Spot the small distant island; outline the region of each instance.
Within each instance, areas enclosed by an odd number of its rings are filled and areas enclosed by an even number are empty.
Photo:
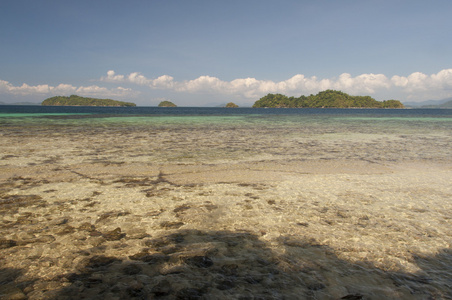
[[[103,99],[91,98],[83,97],[75,95],[68,96],[70,97],[64,96],[57,96],[46,99],[40,105],[47,106],[104,106],[125,107],[135,107],[136,105],[135,103],[119,101],[110,99]]]
[[[178,106],[173,103],[174,102],[169,101],[165,100],[167,101],[163,101],[159,103],[158,107],[176,107]]]
[[[294,97],[290,97],[280,94],[268,94],[255,102],[252,108],[405,108],[403,104],[398,100],[392,100],[378,101],[369,96],[352,96],[340,91],[332,90],[325,90],[327,91],[322,91],[315,95],[306,96],[302,95],[298,98]]]
[[[232,102],[230,102],[226,104],[225,107],[228,108],[236,108],[240,107],[236,104]]]

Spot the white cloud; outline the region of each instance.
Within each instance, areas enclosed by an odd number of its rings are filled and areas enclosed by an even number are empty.
[[[424,74],[419,72],[415,72],[406,77],[400,76],[396,76],[398,75],[393,76],[391,80],[395,86],[400,87],[401,87],[407,91],[412,92],[425,90],[429,84],[428,81],[429,81],[429,77],[428,76]]]
[[[390,88],[390,81],[385,75],[381,74],[363,74],[356,77],[351,77],[351,75],[347,73],[342,73],[339,77],[333,84],[334,89],[337,89],[347,91],[351,93],[367,93],[372,94],[381,89],[386,89]]]
[[[401,88],[407,99],[413,100],[415,101],[421,99],[438,99],[447,98],[452,96],[452,69],[444,69],[435,74],[427,75],[420,72],[415,72],[405,77],[396,75],[391,78],[391,84],[395,87]]]
[[[223,81],[216,77],[208,76],[201,76],[195,79],[191,80],[176,82],[174,78],[168,75],[163,75],[155,79],[149,79],[137,72],[132,73],[127,76],[123,75],[116,75],[115,71],[109,70],[106,77],[101,77],[101,81],[116,82],[127,82],[145,86],[155,89],[164,89],[173,90],[178,92],[199,93],[212,93],[233,94],[242,95],[248,98],[255,98],[267,93],[286,93],[291,94],[314,93],[327,89],[338,89],[350,92],[361,92],[372,93],[379,88],[387,88],[390,82],[387,77],[381,74],[364,74],[353,78],[350,74],[345,73],[340,75],[338,79],[319,79],[315,76],[308,78],[301,74],[298,74],[286,80],[277,82],[266,80],[259,80],[255,78],[241,78],[230,81]]]
[[[168,75],[163,75],[152,81],[151,85],[156,88],[167,89],[172,89],[174,86],[173,77],[172,77]]]
[[[115,75],[115,72],[113,70],[109,70],[107,73],[107,77],[104,79],[107,81],[115,82],[116,81],[121,81],[125,78],[124,77],[123,75]]]
[[[36,95],[43,96],[64,95],[77,94],[82,96],[115,97],[127,97],[136,96],[136,92],[128,88],[118,87],[110,89],[94,85],[90,86],[82,86],[78,87],[68,84],[60,84],[56,86],[51,86],[46,84],[31,86],[25,83],[20,86],[15,86],[7,81],[0,80],[0,93],[22,96]]]
[[[173,98],[175,93],[198,94],[206,94],[210,97],[225,98],[233,97],[245,102],[254,101],[269,93],[280,93],[290,96],[294,96],[314,94],[320,91],[328,89],[340,90],[353,95],[370,95],[378,100],[393,99],[416,101],[452,97],[452,69],[444,69],[435,74],[427,75],[420,72],[415,72],[406,76],[396,75],[389,78],[383,74],[362,74],[354,77],[350,74],[346,73],[341,74],[337,77],[328,78],[308,77],[302,74],[297,74],[286,80],[281,81],[261,80],[254,78],[240,78],[229,81],[225,81],[213,76],[201,76],[192,80],[176,81],[172,76],[162,75],[155,78],[149,78],[138,72],[134,72],[127,75],[117,74],[113,70],[109,70],[105,76],[100,78],[100,81],[118,86],[114,88],[109,88],[96,85],[86,86],[76,86],[69,84],[61,84],[54,86],[46,84],[36,85],[30,85],[26,83],[16,86],[5,80],[0,80],[0,94],[6,94],[18,96],[28,96],[47,97],[57,95],[66,95],[75,94],[86,96],[123,99],[137,96],[138,92],[130,88],[120,86],[132,84],[146,87],[152,90],[158,90],[157,95],[162,96],[171,92]],[[156,97],[155,93],[151,96]]]
[[[142,75],[137,72],[136,72],[129,74],[129,76],[127,77],[128,81],[129,81],[136,84],[141,85],[148,85],[150,81],[147,79]]]
[[[401,87],[405,89],[406,91],[411,92],[425,91],[431,89],[452,89],[452,69],[446,69],[442,70],[436,74],[433,74],[429,76],[422,73],[418,72],[413,73],[406,77],[400,76],[392,76],[391,80],[395,86]]]
[[[53,88],[48,85],[43,85],[31,86],[25,83],[20,86],[14,86],[10,83],[6,81],[2,80],[0,80],[0,91],[4,93],[7,93],[19,95],[36,94],[40,94],[49,93],[49,91]]]
[[[186,81],[176,84],[176,91],[193,93],[194,92],[214,92],[227,93],[225,86],[226,82],[222,81],[216,77],[206,76],[201,76],[193,80]]]
[[[101,77],[100,80],[106,82],[111,82],[115,83],[126,82],[133,83],[139,85],[143,85],[148,86],[153,88],[164,89],[172,89],[174,85],[173,77],[167,75],[163,75],[155,79],[149,79],[142,75],[141,73],[137,72],[130,73],[128,76],[122,75],[116,75],[115,70],[109,70],[106,77]]]
[[[74,93],[77,89],[77,88],[69,84],[59,84],[59,85],[52,89],[52,92],[57,94],[61,93],[62,94],[69,94]]]
[[[354,77],[350,74],[344,73],[337,77],[321,79],[315,76],[306,77],[302,74],[298,74],[286,80],[281,81],[261,80],[254,78],[241,78],[230,81],[224,81],[219,78],[205,75],[192,80],[176,81],[170,75],[163,75],[154,79],[150,79],[139,73],[135,72],[128,75],[118,75],[112,70],[108,71],[106,77],[102,77],[101,81],[116,82],[126,82],[146,86],[152,89],[158,89],[178,92],[193,93],[211,93],[227,95],[236,95],[242,98],[257,99],[268,93],[280,93],[292,96],[306,95],[329,89],[340,90],[355,95],[363,95],[394,94],[394,98],[400,98],[413,100],[435,99],[452,96],[452,69],[444,69],[436,74],[428,75],[418,72],[413,73],[407,76],[395,76],[389,78],[383,74],[362,74]]]
[[[83,87],[78,87],[75,92],[78,95],[85,96],[106,97],[125,97],[129,96],[134,95],[134,92],[130,89],[121,87],[117,87],[112,89],[104,88],[106,87],[101,87],[94,85],[91,86]]]

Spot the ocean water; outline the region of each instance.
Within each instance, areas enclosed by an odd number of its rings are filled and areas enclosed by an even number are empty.
[[[88,139],[95,134],[111,134],[110,139],[116,139],[119,146],[122,140],[131,141],[125,137],[136,135],[134,139],[141,139],[150,152],[145,157],[151,161],[174,161],[184,157],[183,153],[190,152],[190,155],[180,162],[203,162],[207,163],[206,159],[219,159],[240,161],[266,159],[273,155],[277,159],[301,159],[305,160],[357,158],[382,161],[411,160],[421,159],[438,161],[449,160],[450,154],[449,143],[452,119],[452,110],[418,109],[406,110],[346,109],[262,109],[242,108],[236,109],[214,108],[167,108],[145,107],[121,108],[79,107],[4,106],[0,106],[0,124],[5,134],[11,133],[17,137],[34,134],[35,131],[47,136],[58,135],[62,136],[78,132]],[[150,137],[166,136],[170,141],[162,141]],[[165,144],[171,145],[169,152]]]
[[[5,274],[14,275],[0,290],[0,295],[22,294],[30,299],[47,298],[69,299],[75,293],[81,297],[145,297],[217,299],[379,299],[452,299],[452,110],[419,109],[403,110],[347,109],[160,108],[152,107],[117,108],[77,107],[0,106],[0,192],[3,236],[1,254],[5,259],[0,266]]]

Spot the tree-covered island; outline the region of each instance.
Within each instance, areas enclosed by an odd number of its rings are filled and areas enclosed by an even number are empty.
[[[177,107],[177,105],[170,101],[165,100],[165,101],[160,102],[158,106],[159,107]]]
[[[137,105],[135,103],[119,101],[110,99],[103,99],[83,97],[75,95],[68,96],[70,97],[64,96],[57,96],[46,99],[40,105],[47,106],[111,106],[120,107],[118,106],[127,107],[133,107]]]
[[[240,107],[236,104],[232,102],[230,102],[226,104],[225,107],[228,108],[236,108]]]
[[[298,98],[294,97],[290,97],[280,94],[269,94],[256,101],[253,106],[255,108],[404,108],[404,106],[399,100],[392,100],[378,101],[369,96],[352,96],[340,91],[330,90],[322,91],[315,95],[306,96],[302,95]]]

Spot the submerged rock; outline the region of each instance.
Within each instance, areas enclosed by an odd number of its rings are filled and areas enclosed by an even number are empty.
[[[119,259],[114,257],[100,256],[93,256],[89,261],[86,267],[93,268],[93,269],[102,267],[107,266],[113,263],[114,262],[119,261]]]
[[[2,196],[2,199],[0,199],[0,211],[8,211],[10,214],[12,210],[17,211],[18,208],[22,207],[26,207],[34,205],[44,205],[45,201],[43,201],[41,196],[37,195],[9,195],[5,196]]]
[[[13,240],[11,240],[1,239],[0,242],[0,249],[4,249],[9,248],[16,246],[17,246],[17,242]]]
[[[167,229],[177,229],[184,225],[184,223],[179,221],[169,222],[171,221],[165,221],[160,224],[160,227]]]
[[[195,257],[190,257],[185,259],[185,261],[187,264],[201,268],[207,268],[211,267],[214,263],[213,263],[212,259],[206,256],[193,256]]]
[[[108,241],[114,241],[119,240],[125,237],[126,235],[127,234],[121,233],[121,228],[117,227],[119,228],[117,228],[113,230],[103,234],[103,237]]]
[[[222,281],[216,287],[220,290],[228,290],[234,288],[236,286],[236,282],[234,280],[230,279],[226,279]]]
[[[85,222],[81,224],[78,229],[81,230],[82,230],[86,231],[91,232],[95,230],[95,226],[88,222]]]
[[[133,275],[141,273],[142,269],[141,267],[135,264],[130,264],[123,268],[122,270],[125,275]]]
[[[176,299],[180,300],[184,299],[185,300],[198,299],[202,299],[202,297],[205,293],[206,291],[203,289],[189,288],[186,288],[179,290],[176,295]]]
[[[359,294],[351,294],[347,295],[339,299],[355,300],[359,300],[363,299],[363,295]]]
[[[169,295],[171,292],[172,294],[173,289],[170,282],[168,280],[164,279],[157,284],[151,289],[151,293],[152,293],[157,297],[163,297]]]
[[[64,235],[71,234],[74,232],[75,232],[75,228],[69,225],[67,225],[65,226],[59,230],[56,234],[60,235]]]
[[[158,253],[150,254],[147,252],[142,252],[129,256],[129,259],[137,261],[140,261],[152,264],[162,263],[167,261],[171,258],[167,255],[166,255]]]

